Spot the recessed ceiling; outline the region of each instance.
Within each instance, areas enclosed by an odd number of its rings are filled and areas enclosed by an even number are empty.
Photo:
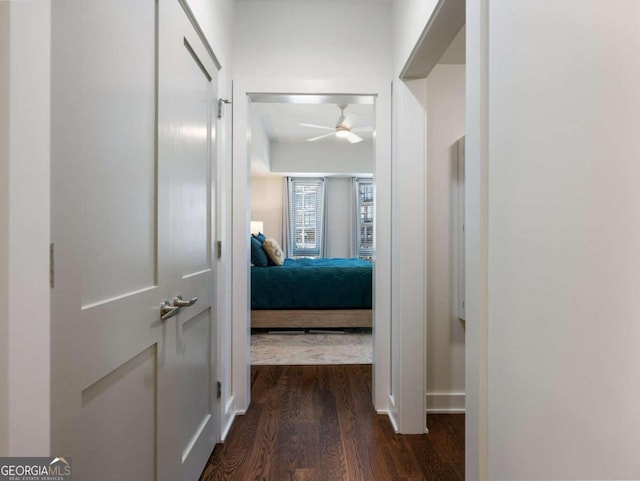
[[[253,101],[251,105],[251,113],[261,124],[267,137],[272,142],[304,142],[311,138],[330,133],[330,130],[299,125],[303,123],[312,124],[334,128],[340,115],[340,110],[337,104],[266,103]],[[369,126],[374,126],[374,106],[370,104],[347,104],[345,111],[345,124],[351,128]],[[333,135],[316,141],[317,142],[332,142],[349,144],[348,142]],[[373,132],[358,132],[359,136],[365,140],[372,140]]]

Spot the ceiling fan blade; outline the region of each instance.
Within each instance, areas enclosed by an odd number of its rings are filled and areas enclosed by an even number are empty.
[[[345,138],[351,143],[357,143],[363,141],[363,138],[352,132],[349,132],[347,136]]]
[[[360,127],[355,127],[350,130],[353,132],[371,132],[374,130],[373,126],[362,126]]]
[[[298,125],[308,127],[317,128],[334,131],[335,129],[335,127],[329,127],[320,125],[304,123],[301,123]]]
[[[333,132],[330,133],[324,134],[319,136],[307,139],[305,140],[309,142],[310,142],[318,140],[326,137],[333,136],[336,134]]]

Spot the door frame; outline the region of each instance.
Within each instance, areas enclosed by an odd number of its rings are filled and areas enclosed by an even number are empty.
[[[465,280],[465,312],[466,318],[465,365],[465,471],[467,479],[488,479],[488,251],[488,183],[489,161],[489,12],[490,0],[439,0],[400,74],[412,78],[426,77],[458,31],[462,21],[466,26],[466,93],[465,178]]]
[[[3,72],[0,84],[10,87],[0,95],[0,140],[0,161],[0,240],[0,360],[0,426],[0,456],[42,456],[50,453],[50,427],[51,423],[50,400],[50,352],[51,334],[49,249],[51,213],[50,191],[51,165],[50,141],[51,129],[51,0],[40,0],[36,2],[4,2],[0,10],[3,31],[0,35],[0,63]]]
[[[391,91],[390,84],[378,81],[329,79],[306,80],[273,78],[247,78],[234,80],[233,97],[234,110],[233,121],[233,161],[232,252],[232,378],[231,383],[235,414],[245,414],[250,402],[250,301],[249,297],[250,275],[250,253],[249,240],[250,224],[249,95],[261,93],[312,94],[346,94],[376,96],[375,111],[376,133],[374,141],[374,176],[376,180],[376,210],[377,228],[376,263],[374,269],[374,292],[373,401],[375,409],[380,413],[387,413],[389,409],[390,361],[390,348],[389,344],[391,307],[390,285],[391,257],[390,233],[391,175]]]

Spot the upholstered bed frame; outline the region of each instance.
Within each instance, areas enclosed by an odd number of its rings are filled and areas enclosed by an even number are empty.
[[[288,309],[286,310],[251,310],[251,328],[299,328],[303,329],[324,328],[372,328],[372,309],[349,309],[307,310]]]

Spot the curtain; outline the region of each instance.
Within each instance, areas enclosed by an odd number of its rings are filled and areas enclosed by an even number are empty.
[[[358,210],[359,202],[359,185],[357,177],[352,177],[352,191],[350,209],[350,226],[353,226],[350,230],[350,244],[349,256],[352,258],[358,257],[358,250],[357,243],[358,245],[359,214]]]
[[[321,178],[324,185],[322,199],[322,213],[321,232],[320,255],[323,258],[327,256],[327,243],[328,235],[327,233],[329,225],[327,219],[328,215],[327,200],[327,182],[326,178]]]
[[[283,199],[282,206],[282,248],[285,257],[291,257],[292,250],[291,239],[291,230],[290,207],[290,177],[283,177],[282,190]]]

